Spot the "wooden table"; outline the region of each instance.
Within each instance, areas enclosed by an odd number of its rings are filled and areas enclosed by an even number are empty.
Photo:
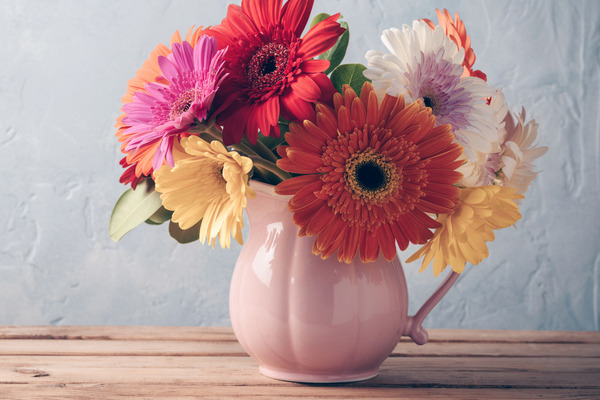
[[[272,380],[259,374],[256,362],[242,350],[230,328],[177,327],[0,327],[0,399],[108,399],[121,398],[154,399],[228,398],[249,399],[299,398],[304,399],[531,399],[600,399],[600,332],[570,332],[431,330],[429,343],[421,347],[403,340],[382,366],[379,377],[359,383],[328,385],[306,385]]]

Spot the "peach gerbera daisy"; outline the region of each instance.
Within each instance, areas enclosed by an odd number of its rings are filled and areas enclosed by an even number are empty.
[[[511,226],[522,217],[515,201],[524,197],[513,188],[498,186],[481,186],[483,187],[464,188],[460,190],[460,202],[453,214],[443,214],[438,216],[438,222],[442,224],[435,232],[435,236],[406,261],[411,262],[424,256],[421,269],[422,272],[433,259],[433,271],[435,276],[439,275],[449,264],[456,273],[461,273],[464,269],[466,262],[476,265],[489,255],[486,242],[493,241],[495,237],[493,231]]]
[[[499,175],[500,184],[506,186],[515,188],[519,193],[524,194],[528,187],[538,174],[538,172],[534,171],[533,161],[543,155],[548,151],[548,147],[536,145],[538,125],[534,119],[525,123],[526,116],[524,107],[520,114],[514,116],[510,113],[507,114],[505,120],[505,135],[502,137],[503,141],[501,145],[501,155],[502,169]]]
[[[343,96],[338,93],[334,96],[335,110],[318,102],[317,107],[316,124],[306,119],[302,124],[291,124],[289,133],[284,136],[289,146],[281,146],[277,149],[283,158],[276,163],[284,170],[301,175],[284,181],[276,187],[276,193],[293,196],[289,202],[289,209],[294,213],[293,220],[300,228],[299,235],[316,236],[312,252],[326,259],[337,251],[339,261],[351,262],[358,252],[363,263],[378,259],[380,250],[388,261],[396,256],[396,242],[402,251],[411,243],[424,243],[433,235],[430,229],[440,226],[429,214],[452,212],[457,202],[458,190],[454,185],[463,175],[455,171],[460,165],[461,147],[454,142],[449,124],[435,127],[435,118],[420,100],[405,107],[404,97],[385,96],[380,107],[371,83],[363,85],[360,99],[347,84],[343,89]]]
[[[243,209],[247,206],[247,198],[253,198],[257,195],[248,184],[248,175],[253,165],[252,161],[234,151],[228,151],[221,142],[215,140],[209,143],[196,136],[181,139],[181,144],[187,155],[177,160],[173,169],[164,164],[155,174],[156,190],[161,193],[162,205],[167,209],[173,211],[172,221],[179,224],[180,228],[184,230],[190,228],[202,220],[200,231],[200,239],[203,244],[207,240],[214,248],[217,235],[222,248],[229,248],[232,236],[242,245]]]

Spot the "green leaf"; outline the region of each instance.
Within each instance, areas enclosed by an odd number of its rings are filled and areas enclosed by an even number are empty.
[[[337,67],[331,74],[330,78],[335,88],[341,93],[343,85],[346,84],[350,85],[359,96],[364,82],[370,82],[370,80],[363,76],[363,72],[367,68],[361,64],[344,64]]]
[[[185,244],[193,242],[199,239],[199,234],[201,223],[200,221],[189,229],[184,230],[180,228],[179,224],[171,221],[169,225],[169,233],[178,243]]]
[[[135,190],[129,189],[123,193],[116,203],[112,212],[109,227],[109,236],[116,242],[122,238],[125,234],[145,221],[153,215],[162,205],[159,193],[154,190],[154,184],[151,179],[146,179],[138,184]]]
[[[317,15],[316,15],[311,22],[310,27],[311,28],[317,24],[330,17],[330,15],[326,13],[321,13]]]
[[[172,216],[173,212],[168,210],[163,207],[165,206],[161,206],[153,215],[148,218],[145,222],[151,225],[159,225],[169,220],[170,220],[171,216]]]

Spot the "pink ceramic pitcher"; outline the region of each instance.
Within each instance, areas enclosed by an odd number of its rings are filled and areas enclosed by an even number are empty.
[[[428,335],[421,325],[425,317],[455,282],[459,274],[452,273],[440,287],[414,316],[407,316],[408,305],[407,288],[400,261],[387,262],[382,257],[373,263],[364,264],[358,259],[350,264],[340,263],[334,255],[325,261],[311,253],[314,238],[297,236],[298,230],[287,207],[288,197],[274,194],[273,186],[252,181],[252,187],[257,191],[257,198],[249,200],[247,209],[250,225],[250,235],[239,256],[232,278],[230,294],[230,313],[233,329],[241,345],[259,364],[260,373],[273,378],[301,382],[347,382],[368,379],[377,375],[380,365],[392,351],[402,335],[409,336],[418,344],[425,344]]]

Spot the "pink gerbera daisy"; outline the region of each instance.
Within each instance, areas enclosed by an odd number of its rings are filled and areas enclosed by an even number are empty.
[[[130,127],[123,131],[125,151],[134,153],[141,149],[153,148],[155,152],[153,158],[152,169],[157,170],[166,161],[170,166],[174,165],[172,151],[174,138],[187,131],[197,123],[207,119],[209,109],[216,92],[224,76],[223,69],[223,57],[225,50],[217,50],[216,39],[209,36],[202,36],[194,48],[188,41],[173,44],[173,52],[166,57],[161,55],[158,60],[163,80],[147,83],[144,87],[144,91],[139,91],[134,94],[133,101],[123,106],[124,116],[122,123]]]
[[[323,72],[330,66],[328,61],[311,59],[332,47],[344,30],[336,21],[340,14],[334,15],[313,26],[304,37],[300,37],[311,12],[313,0],[289,0],[281,7],[281,0],[242,0],[241,6],[230,5],[227,16],[220,25],[212,28],[210,34],[216,36],[220,48],[228,47],[225,68],[229,75],[218,95],[219,103],[231,104],[218,116],[218,122],[223,125],[223,139],[226,144],[239,143],[244,134],[252,143],[256,143],[259,129],[266,136],[279,137],[278,119],[280,115],[289,120],[304,120],[314,118],[314,102],[319,101],[329,102],[335,90],[331,82]]]

